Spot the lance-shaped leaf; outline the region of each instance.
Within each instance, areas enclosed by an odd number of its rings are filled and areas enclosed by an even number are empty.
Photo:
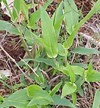
[[[74,83],[68,82],[67,81],[63,87],[62,92],[61,98],[62,96],[62,98],[65,97],[67,95],[69,95],[75,92],[77,88],[76,84]]]
[[[71,52],[78,54],[86,55],[95,54],[100,54],[100,50],[99,52],[97,49],[93,48],[86,48],[82,47],[78,46],[80,47],[74,48],[75,49]]]
[[[71,34],[75,26],[76,25],[77,25],[79,18],[78,10],[76,5],[75,4],[74,0],[64,0],[64,9],[66,14],[65,17],[66,28],[68,33]]]
[[[67,65],[68,71],[70,78],[71,82],[75,82],[75,74],[72,68],[69,64],[68,62]]]
[[[28,26],[29,27],[33,29],[35,27],[35,23],[40,19],[40,12],[41,14],[40,10],[42,9],[38,9],[38,10],[31,14],[30,17],[29,21]],[[43,6],[44,10],[45,9],[50,5],[50,2],[51,4],[53,0],[48,0]]]
[[[28,6],[26,5],[24,0],[14,0],[14,4],[12,13],[13,17],[13,21],[14,20],[18,19],[20,15],[18,15],[22,12],[24,14],[23,17],[25,17],[28,21]]]
[[[78,23],[74,30],[68,38],[64,43],[64,47],[68,49],[72,46],[75,36],[82,25],[88,20],[92,17],[92,15],[96,13],[96,12],[100,12],[100,7],[99,3],[100,5],[100,0],[98,0],[94,5],[90,12]]]
[[[46,11],[42,8],[41,9],[41,19],[42,33],[42,37],[43,35],[42,41],[46,50],[46,52],[48,56],[48,57],[53,58],[57,57],[58,51],[57,42],[57,38],[53,25],[53,23]]]
[[[50,93],[51,96],[54,96],[61,86],[62,84],[62,82],[59,83],[54,87]]]
[[[24,14],[26,19],[28,20],[28,9],[27,5],[26,5],[24,0],[21,0],[20,4],[21,2],[21,10]]]
[[[53,105],[59,106],[63,107],[61,106],[67,106],[64,108],[68,107],[67,108],[69,107],[70,108],[76,108],[75,105],[70,102],[69,99],[64,98],[60,98],[62,97],[58,95],[54,95],[53,98],[54,102]]]
[[[20,0],[14,0],[13,10],[12,13],[14,20],[17,18],[18,18],[19,15],[21,10],[19,9],[21,9],[21,5]]]
[[[60,30],[62,22],[62,21],[64,17],[63,12],[63,0],[58,7],[53,15],[52,19],[53,17],[53,23],[55,31],[58,37],[59,35]]]

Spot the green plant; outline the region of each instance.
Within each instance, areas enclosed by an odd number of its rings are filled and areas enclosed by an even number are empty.
[[[49,93],[45,90],[43,90],[40,86],[36,85],[32,85],[24,89],[18,91],[13,94],[6,99],[4,100],[3,105],[2,103],[0,107],[2,108],[6,108],[12,106],[16,107],[17,108],[21,108],[19,107],[24,108],[38,108],[40,106],[42,108],[48,108],[50,107],[46,105],[52,104],[51,105],[55,104],[56,105],[60,104],[58,105],[62,105],[64,104],[65,106],[69,106],[73,108],[75,108],[75,107],[71,102],[64,98],[60,99],[59,97],[59,102],[58,104],[58,100],[57,100],[59,96],[54,94],[54,96],[51,96],[50,93]]]
[[[92,108],[99,108],[100,106],[100,99],[99,101],[100,94],[100,90],[97,90],[95,94],[94,100]]]
[[[29,19],[28,14],[29,16],[28,9],[32,6],[30,5],[25,4],[24,0],[19,0],[21,1],[14,0],[14,7],[12,12],[10,11],[8,6],[5,0],[3,0],[11,16],[11,19],[13,24],[9,23],[10,22],[0,20],[0,30],[8,32],[11,34],[19,35],[22,39],[22,43],[27,52],[28,56],[28,58],[22,60],[18,63],[16,63],[18,67],[19,66],[23,67],[25,66],[31,69],[35,74],[32,73],[29,77],[30,77],[30,79],[35,81],[38,85],[31,85],[12,94],[4,100],[3,99],[2,97],[0,98],[3,102],[0,107],[3,108],[13,106],[17,108],[48,108],[53,107],[50,105],[55,105],[68,106],[74,108],[76,108],[75,105],[77,101],[76,95],[83,89],[81,87],[84,82],[99,82],[100,80],[100,73],[94,70],[91,63],[89,64],[88,69],[85,69],[80,66],[76,66],[70,65],[68,59],[67,61],[67,56],[69,52],[68,49],[72,46],[75,36],[77,33],[80,27],[94,14],[99,11],[100,11],[100,0],[99,0],[95,3],[93,8],[91,10],[84,18],[79,20],[79,13],[77,7],[74,2],[73,0],[65,0],[60,3],[58,7],[55,11],[51,18],[46,11],[47,6],[52,2],[52,0],[48,0],[48,2],[46,3],[40,8],[30,15]],[[45,77],[41,72],[42,69],[45,70],[49,68],[50,66],[52,69],[52,73],[56,75],[57,74],[61,73],[63,74],[63,78],[62,78],[60,83],[58,83],[52,90],[51,88],[52,86],[48,84],[48,82]],[[94,50],[96,54],[100,54],[100,51],[93,49],[89,49],[80,47],[75,49],[72,52],[80,54],[94,54]],[[60,32],[62,28],[62,23],[63,22],[65,27],[68,34],[68,39],[65,35],[61,37],[60,36]],[[23,12],[25,17],[22,23],[23,24],[17,24],[17,21],[21,11],[22,12]],[[73,104],[68,100],[65,98],[67,95],[71,95],[72,97]],[[56,94],[58,92],[61,87],[62,92],[61,96]],[[30,60],[34,62],[34,64],[29,64]],[[35,29],[38,31],[42,31],[42,33],[40,32],[32,32],[36,30]],[[40,22],[41,19],[41,25],[38,25],[37,22]],[[29,45],[33,48],[29,51]],[[36,71],[34,72],[33,68],[36,68]]]

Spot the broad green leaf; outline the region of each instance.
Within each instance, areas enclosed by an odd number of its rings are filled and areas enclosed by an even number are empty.
[[[89,13],[77,24],[74,30],[68,38],[64,43],[64,47],[68,49],[72,46],[74,39],[78,31],[83,24],[92,17],[92,15],[96,13],[96,12],[100,10],[100,6],[99,3],[100,5],[100,0],[98,0],[94,5]]]
[[[92,63],[90,63],[88,67],[88,69],[85,73],[86,77],[86,81],[91,82],[99,82],[100,80],[100,72],[97,71],[93,69]]]
[[[100,90],[97,90],[95,94],[93,104],[92,108],[100,108]]]
[[[65,49],[63,45],[59,43],[58,44],[58,54],[61,56],[67,56],[68,52],[67,49]]]
[[[56,10],[53,16],[53,23],[55,31],[57,35],[58,37],[59,35],[60,30],[62,22],[62,21],[64,17],[63,12],[63,1],[62,1]]]
[[[76,47],[78,48],[73,48],[75,49],[71,51],[74,53],[80,54],[84,55],[95,54],[100,54],[100,51],[96,50],[98,49],[92,48],[88,48],[80,47]]]
[[[57,91],[58,91],[62,84],[62,82],[59,83],[51,90],[50,95],[53,96],[54,96]]]
[[[78,24],[79,16],[78,10],[76,5],[75,4],[74,0],[64,0],[64,10],[66,14],[65,17],[66,28],[68,33],[71,34],[73,31],[75,26]]]
[[[91,70],[89,75],[89,71],[87,74],[86,72],[86,81],[91,82],[100,82],[100,72],[99,72],[95,70]]]
[[[66,82],[63,87],[62,90],[62,95],[61,96],[62,98],[75,92],[77,88],[76,84],[75,83],[67,82]]]
[[[6,99],[4,100],[3,104],[0,105],[0,108],[5,108],[6,107],[13,106],[17,108],[27,108],[28,101],[29,99],[27,95],[26,89],[21,89],[23,90],[20,90],[16,92],[11,95]]]
[[[61,106],[62,107],[66,106],[72,108],[76,108],[74,104],[72,104],[69,100],[65,98],[61,98],[61,96],[57,95],[55,95],[52,97],[54,101],[53,105]]]
[[[39,96],[39,93],[40,95],[42,91],[43,92],[42,88],[40,86],[36,85],[30,85],[32,86],[28,86],[27,89],[27,93],[30,98],[33,98],[35,96]]]
[[[67,67],[70,78],[71,83],[72,82],[75,82],[75,74],[72,68],[69,64],[70,63],[67,63]]]
[[[42,90],[42,88],[40,86],[36,85],[32,85],[28,87],[27,88],[27,93],[30,98],[32,98],[28,105],[28,106],[39,105],[47,105],[53,102],[52,98],[51,97],[48,93],[47,91]]]
[[[42,29],[43,43],[46,50],[46,52],[49,58],[53,58],[57,57],[58,53],[57,42],[57,38],[53,25],[53,23],[49,16],[43,8],[41,8],[41,23]]]
[[[28,25],[28,27],[33,29],[35,25],[35,24],[40,18],[41,9],[38,9],[38,10],[31,14],[30,17]],[[44,10],[45,9],[50,5],[50,2],[51,4],[53,0],[48,0],[43,6]]]
[[[79,66],[71,66],[72,69],[75,75],[78,75],[83,76],[84,72],[84,68],[83,68]]]
[[[10,23],[6,21],[0,20],[0,31],[5,31],[10,33],[11,34],[19,35],[20,34],[17,28],[15,27]]]

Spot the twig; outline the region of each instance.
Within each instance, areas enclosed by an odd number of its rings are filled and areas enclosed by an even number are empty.
[[[49,83],[50,84],[57,80],[58,78],[63,76],[64,75],[59,75],[55,77],[50,80]]]
[[[37,68],[33,69],[29,64],[25,62],[26,61],[20,58],[21,60],[22,61],[30,68],[37,77],[39,77],[36,72]]]
[[[40,69],[41,72],[46,76],[49,81],[50,79],[48,75],[44,70]]]

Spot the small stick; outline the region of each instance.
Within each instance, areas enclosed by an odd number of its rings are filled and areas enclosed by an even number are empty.
[[[12,62],[16,63],[15,64],[19,69],[25,76],[31,83],[33,82],[31,78],[27,75],[26,75],[24,71],[23,73],[23,71],[19,66],[15,60],[16,59],[14,59],[6,52],[4,48],[0,45],[0,47],[5,54],[12,60]]]

